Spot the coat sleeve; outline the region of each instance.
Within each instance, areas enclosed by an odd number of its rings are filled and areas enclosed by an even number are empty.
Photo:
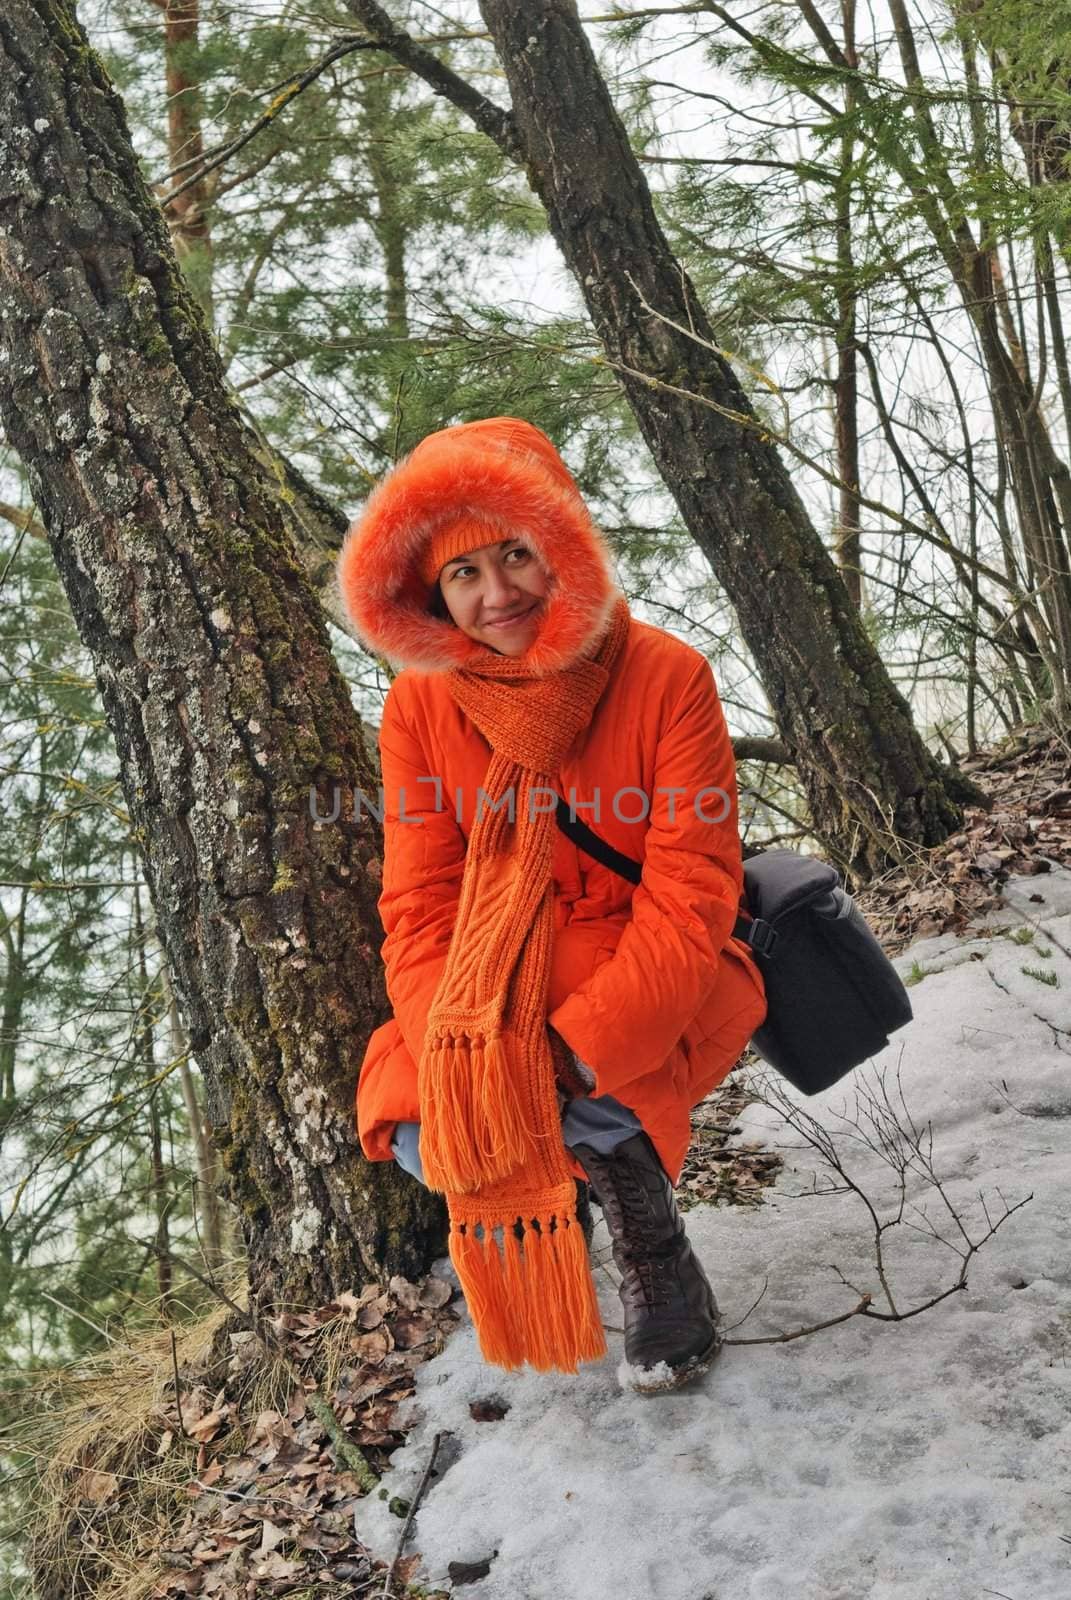
[[[630,915],[614,952],[547,1019],[596,1077],[595,1094],[606,1094],[662,1066],[714,983],[721,952],[731,936],[744,886],[734,755],[711,668],[702,656],[690,672],[659,733],[641,880],[633,892]]]
[[[406,721],[396,679],[384,703],[379,740],[383,794],[384,853],[382,890],[377,904],[386,936],[381,949],[388,994],[396,1020],[414,1063],[419,1063],[430,1007],[446,961],[459,902],[466,844],[441,783],[417,781],[433,776],[422,745]]]

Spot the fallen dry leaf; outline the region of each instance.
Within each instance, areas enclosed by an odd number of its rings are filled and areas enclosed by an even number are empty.
[[[470,1403],[469,1412],[472,1419],[478,1422],[495,1422],[504,1418],[510,1410],[509,1404],[498,1396],[491,1396],[484,1399],[479,1399]]]
[[[230,1408],[225,1405],[221,1409],[209,1411],[191,1424],[187,1423],[186,1431],[189,1436],[201,1442],[206,1442],[214,1438],[225,1420]]]
[[[430,1274],[425,1280],[420,1291],[419,1302],[422,1307],[430,1309],[438,1309],[446,1306],[453,1294],[453,1290],[450,1284],[444,1279]]]
[[[391,1277],[389,1285],[389,1292],[401,1307],[409,1311],[414,1311],[418,1308],[420,1301],[420,1287],[399,1276]]]
[[[103,1504],[117,1492],[118,1480],[115,1472],[93,1469],[89,1469],[83,1472],[79,1484],[79,1499],[96,1504]]]
[[[350,1349],[365,1362],[381,1362],[393,1347],[393,1341],[387,1328],[377,1328],[367,1333],[356,1335],[350,1342]]]
[[[299,1577],[304,1573],[305,1565],[302,1560],[285,1558],[274,1552],[264,1560],[255,1562],[253,1570],[255,1577],[273,1579],[291,1579]]]
[[[399,1315],[394,1318],[391,1325],[396,1347],[402,1350],[409,1350],[423,1343],[428,1336],[430,1324],[425,1316],[418,1313],[413,1315]]]
[[[257,1554],[262,1557],[270,1554],[280,1544],[286,1540],[288,1536],[286,1530],[266,1518],[262,1524],[261,1539]]]

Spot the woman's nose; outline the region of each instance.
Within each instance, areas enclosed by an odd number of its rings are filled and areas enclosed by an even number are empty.
[[[509,602],[517,592],[515,581],[508,570],[500,568],[491,568],[487,578],[484,594],[485,602],[491,607]]]

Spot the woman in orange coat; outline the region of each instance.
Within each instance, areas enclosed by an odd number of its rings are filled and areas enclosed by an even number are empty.
[[[386,695],[380,732],[383,812],[382,951],[393,1015],[368,1041],[356,1099],[359,1134],[369,1160],[395,1159],[448,1197],[451,1250],[486,1357],[502,1365],[570,1369],[606,1351],[578,1216],[575,1178],[586,1178],[604,1212],[621,1278],[628,1380],[645,1389],[678,1387],[706,1369],[718,1348],[716,1303],[672,1198],[690,1138],[689,1110],[726,1076],[766,1013],[762,978],[745,943],[731,936],[744,889],[734,760],[713,676],[705,656],[666,632],[633,618],[612,577],[608,550],[556,448],[537,427],[503,416],[432,433],[382,479],[351,529],[339,559],[339,587],[362,641],[401,670]],[[596,861],[554,824],[557,796],[605,841],[643,866],[636,884]]]

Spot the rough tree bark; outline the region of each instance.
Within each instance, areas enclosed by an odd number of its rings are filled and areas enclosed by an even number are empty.
[[[0,20],[0,421],[23,462],[118,746],[124,790],[184,1024],[206,1083],[206,1108],[247,1244],[255,1305],[319,1304],[380,1269],[416,1273],[442,1245],[441,1207],[390,1164],[370,1166],[361,1159],[351,1119],[356,1071],[369,1033],[388,1013],[378,949],[379,830],[346,804],[337,823],[313,820],[332,812],[334,786],[375,796],[376,778],[345,683],[333,658],[322,613],[293,551],[276,481],[231,398],[203,315],[178,270],[160,211],[141,178],[121,103],[66,0],[4,0]]]
[[[892,683],[832,560],[806,513],[786,468],[762,429],[732,369],[717,352],[707,315],[681,263],[674,258],[656,216],[648,187],[571,0],[481,0],[480,8],[509,82],[512,112],[492,104],[396,26],[377,0],[347,0],[348,8],[386,49],[459,107],[525,169],[662,476],[731,601],[807,793],[815,828],[832,855],[858,881],[902,858],[903,846],[936,845],[960,824],[964,786],[931,755],[913,725],[910,708]]]

